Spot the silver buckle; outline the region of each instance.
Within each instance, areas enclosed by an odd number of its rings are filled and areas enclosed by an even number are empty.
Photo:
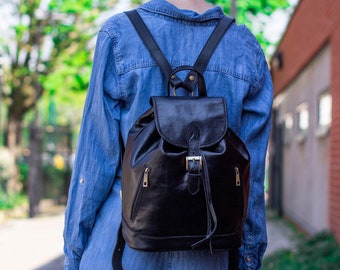
[[[189,162],[192,161],[192,162],[199,161],[200,166],[200,170],[202,170],[202,157],[200,156],[187,156],[186,159],[186,169],[188,172],[189,168]]]

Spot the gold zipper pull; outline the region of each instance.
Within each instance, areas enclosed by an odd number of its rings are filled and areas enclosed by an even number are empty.
[[[236,186],[240,186],[241,185],[240,176],[239,168],[237,167],[235,167],[236,182]]]
[[[146,167],[144,171],[143,182],[143,186],[144,188],[148,187],[149,176],[150,168]]]

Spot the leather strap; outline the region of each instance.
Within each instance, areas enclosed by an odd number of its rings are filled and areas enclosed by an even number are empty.
[[[235,21],[235,19],[228,17],[224,16],[219,22],[213,31],[201,52],[196,61],[193,67],[202,73],[203,73],[213,53],[217,47],[219,43],[229,28]],[[185,80],[184,84],[189,85],[193,90],[197,82],[197,80],[192,80],[188,79],[193,75],[194,75],[194,72],[190,72],[187,76]]]
[[[235,20],[229,17],[224,16],[219,22],[213,31],[201,52],[196,61],[194,65],[195,69],[198,69],[202,73],[205,69],[211,57],[218,45],[220,41],[224,36],[227,31],[231,25]]]
[[[203,164],[203,174],[204,172],[203,182],[207,211],[207,233],[205,237],[201,240],[191,245],[193,249],[207,242],[209,242],[211,254],[213,254],[213,249],[211,241],[211,239],[213,235],[217,228],[217,217],[214,208],[212,200],[210,184],[210,179],[207,167],[207,165],[205,157],[201,151],[201,153]]]
[[[190,70],[193,74],[198,75],[194,77],[196,78],[195,82],[198,83],[198,92],[199,96],[204,97],[208,96],[207,95],[206,86],[204,78],[202,73],[191,66],[183,65],[185,66],[181,66],[174,68],[170,74],[170,78],[178,72],[185,70],[186,71]],[[193,88],[191,91],[188,87],[184,82],[180,81],[175,87],[173,84],[173,91],[176,92],[176,89],[180,87],[183,87],[189,90],[190,90],[191,93],[193,93]],[[169,92],[171,84],[170,80],[169,82],[168,80],[167,90],[168,88],[168,94],[170,97],[170,92]]]
[[[122,256],[124,251],[125,245],[125,241],[122,235],[122,225],[121,223],[117,234],[117,240],[112,257],[112,265],[114,270],[123,270],[122,265]]]
[[[237,270],[239,269],[238,264],[239,266],[239,253],[238,249],[233,249],[228,251],[229,254],[228,259],[228,269],[231,270]]]
[[[195,72],[191,71],[183,82],[176,76],[168,76],[171,74],[172,70],[171,66],[167,60],[142,19],[136,9],[130,11],[126,12],[126,14],[135,28],[137,32],[142,40],[144,44],[148,49],[155,60],[158,64],[168,80],[171,82],[172,86],[176,88],[183,87],[192,93],[198,80],[191,80],[191,76],[195,74]],[[193,67],[195,69],[202,73],[205,69],[213,53],[218,45],[220,41],[231,25],[235,20],[232,18],[224,16],[220,19],[218,23],[205,45],[195,63]]]
[[[200,155],[200,129],[196,124],[192,123],[188,128],[186,132],[186,138],[188,146],[188,155],[186,158],[186,167],[188,174],[188,180],[187,189],[190,195],[194,195],[198,193],[200,188],[201,182],[202,159]]]
[[[173,86],[176,86],[183,82],[175,75],[172,79],[169,74],[172,72],[172,68],[162,52],[142,19],[137,11],[138,10],[133,10],[125,12],[144,44],[148,49],[152,56],[158,64],[166,78],[169,78]]]

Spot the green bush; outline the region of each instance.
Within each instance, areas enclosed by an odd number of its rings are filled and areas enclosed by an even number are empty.
[[[29,167],[27,161],[24,160],[26,159],[19,159],[21,160],[17,161],[17,165],[19,174],[19,180],[20,182],[23,186],[23,192],[27,192],[28,181],[28,177]]]
[[[6,193],[2,190],[0,188],[0,211],[3,210],[7,210],[12,209],[18,206],[25,205],[23,204],[27,203],[27,196],[24,195],[20,193],[16,193],[10,194]]]
[[[332,234],[328,232],[322,232],[304,241],[295,248],[291,250],[281,250],[265,258],[263,262],[263,270],[275,269],[282,270],[336,270],[340,269],[340,248]]]

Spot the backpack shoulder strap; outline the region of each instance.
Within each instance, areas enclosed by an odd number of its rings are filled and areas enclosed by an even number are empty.
[[[171,66],[167,60],[156,42],[147,27],[137,11],[137,10],[126,11],[125,13],[128,17],[144,44],[160,67],[164,75],[168,78],[172,71],[172,67]],[[177,77],[171,80],[172,85],[178,85],[181,81],[180,81]]]
[[[175,76],[173,78],[169,78],[169,74],[171,74],[172,70],[171,66],[167,60],[142,19],[136,9],[131,11],[125,12],[145,45],[148,49],[153,57],[160,67],[165,76],[170,79],[172,85],[175,86],[179,85],[183,85],[183,82]],[[231,25],[235,20],[229,17],[224,16],[219,22],[212,33],[209,38],[196,61],[193,68],[199,70],[197,71],[203,72],[207,65],[213,53],[220,41]],[[194,85],[189,86],[190,82],[189,77],[191,75],[191,71],[185,80],[184,87],[192,90]]]
[[[236,20],[230,17],[224,16],[219,22],[213,31],[201,52],[196,61],[193,67],[197,70],[202,73],[206,68],[212,55],[217,47],[219,43],[229,28],[235,21]],[[189,79],[191,75],[194,75],[194,73],[192,70],[187,76],[184,83],[189,89],[194,89],[195,86],[197,82],[197,78],[196,80],[191,80]]]
[[[201,52],[196,61],[194,65],[194,68],[198,69],[201,73],[204,71],[211,57],[218,45],[221,40],[231,25],[235,20],[235,19],[225,16],[219,21],[219,22],[213,31]]]

